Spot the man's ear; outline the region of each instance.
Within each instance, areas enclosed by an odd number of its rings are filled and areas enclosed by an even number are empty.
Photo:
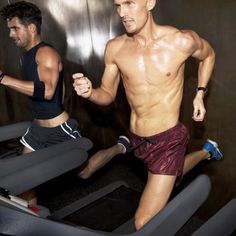
[[[37,34],[37,30],[36,25],[31,23],[31,24],[28,25],[28,27],[31,33],[36,34]]]
[[[148,11],[149,10],[150,11],[154,8],[156,4],[156,0],[147,0]]]

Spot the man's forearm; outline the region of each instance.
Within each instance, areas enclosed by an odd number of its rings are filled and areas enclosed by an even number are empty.
[[[92,102],[98,105],[105,106],[106,106],[110,104],[114,101],[115,97],[111,96],[111,94],[110,94],[101,88],[95,88],[97,89],[92,89],[92,91],[91,95],[88,99]]]
[[[34,83],[30,81],[23,81],[19,80],[7,75],[5,75],[3,79],[1,81],[1,85],[3,85],[12,89],[23,94],[30,96],[32,96],[34,91]]]
[[[212,49],[208,57],[204,59],[204,60],[200,62],[199,66],[198,77],[198,87],[207,87],[207,85],[211,77],[213,70],[215,62],[215,54],[213,50],[214,49]]]

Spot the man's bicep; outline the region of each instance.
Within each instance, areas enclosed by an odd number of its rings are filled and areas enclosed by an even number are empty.
[[[53,87],[56,86],[58,80],[59,74],[59,64],[57,55],[52,54],[54,53],[47,52],[47,53],[39,55],[37,62],[38,64],[38,72],[39,78],[40,80],[45,82],[46,85],[53,86]]]
[[[50,93],[54,93],[55,90],[57,85],[58,79],[58,70],[54,67],[49,67],[42,64],[39,64],[38,67],[38,72],[39,80],[44,82],[45,86],[45,89]]]
[[[36,60],[38,65],[38,72],[39,80],[43,82],[44,82],[45,88],[45,95],[44,95],[46,99],[51,99],[54,95],[58,81],[59,75],[59,69],[60,69],[59,65],[58,56],[54,51],[50,50],[42,50],[37,56]]]
[[[108,64],[105,66],[105,70],[102,79],[101,84],[101,88],[109,93],[113,95],[117,95],[116,94],[120,79],[120,73],[118,68],[116,64]]]

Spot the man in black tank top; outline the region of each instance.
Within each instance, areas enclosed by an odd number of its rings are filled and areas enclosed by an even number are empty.
[[[28,96],[34,120],[24,136],[21,138],[21,142],[24,146],[23,152],[26,153],[33,151],[64,141],[81,137],[78,129],[78,125],[77,121],[70,119],[68,113],[64,110],[63,105],[64,82],[63,81],[63,66],[58,52],[51,46],[43,42],[40,35],[42,19],[41,12],[34,4],[23,1],[8,5],[1,10],[1,14],[6,21],[10,31],[9,36],[14,40],[17,47],[24,48],[26,52],[23,56],[22,61],[22,76],[23,80],[16,79],[8,75],[2,74],[1,84],[5,86],[13,89]]]
[[[22,80],[12,77],[4,73],[0,69],[0,84],[19,92],[28,96],[30,103],[33,117],[34,117],[32,124],[20,141],[24,146],[23,152],[26,153],[50,146],[60,142],[81,137],[78,127],[78,123],[75,119],[70,119],[68,113],[64,110],[63,105],[64,84],[63,79],[63,66],[58,52],[51,46],[42,41],[40,34],[42,19],[41,12],[38,7],[31,3],[22,1],[5,6],[0,12],[1,16],[7,21],[7,25],[10,31],[9,35],[14,41],[17,47],[21,47],[26,51],[22,59]],[[115,155],[127,152],[124,143],[128,143],[122,136],[116,145],[108,149],[102,150],[96,154],[95,159],[99,161],[99,167],[104,164]],[[88,175],[82,171],[81,177],[87,177]],[[92,169],[95,170],[94,164]]]
[[[64,110],[63,105],[64,84],[63,79],[63,66],[58,52],[51,46],[43,42],[40,35],[42,19],[41,12],[37,6],[28,2],[22,1],[5,6],[0,12],[2,17],[7,21],[7,25],[9,29],[9,35],[14,41],[17,47],[23,48],[26,51],[22,59],[22,76],[23,80],[17,79],[5,74],[0,69],[0,84],[15,90],[28,96],[30,102],[32,113],[34,119],[27,131],[20,141],[24,146],[23,153],[27,153],[59,143],[64,141],[81,137],[76,120],[70,119],[68,113]],[[36,198],[32,196],[31,191],[23,194],[30,204],[36,204]]]

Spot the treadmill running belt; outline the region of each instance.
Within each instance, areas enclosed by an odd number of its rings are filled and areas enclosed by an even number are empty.
[[[124,186],[121,186],[112,192],[97,200],[93,202],[73,213],[65,217],[63,220],[81,226],[87,227],[96,230],[100,230],[110,232],[117,228],[124,223],[133,217],[138,206],[139,198],[140,200],[141,193],[131,189]]]

